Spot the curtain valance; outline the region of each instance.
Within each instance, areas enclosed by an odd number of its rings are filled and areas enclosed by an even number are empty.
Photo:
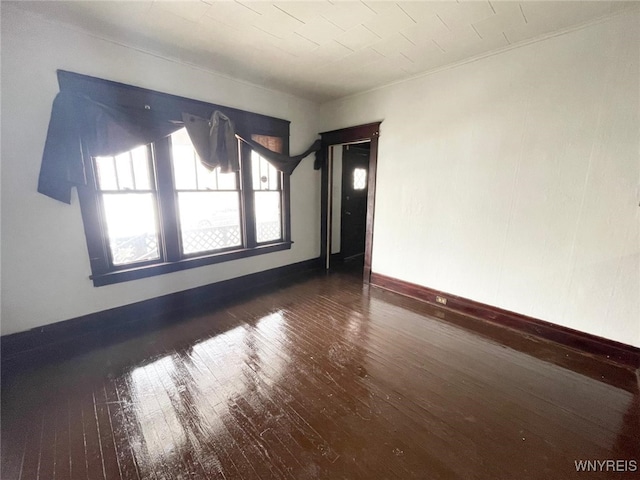
[[[254,141],[251,139],[246,139],[236,134],[236,137],[250,146],[257,153],[268,161],[278,170],[290,175],[300,162],[303,159],[312,153],[317,153],[321,147],[321,140],[316,140],[309,148],[299,155],[289,156],[275,152]]]
[[[239,171],[239,160],[238,143],[236,138],[234,125],[228,117],[216,110],[209,120],[186,113],[182,114],[183,122],[193,145],[202,163],[211,170],[219,166],[223,173]]]
[[[183,114],[183,121],[192,142],[203,163],[213,169],[220,165],[223,172],[234,171],[238,170],[237,160],[238,156],[237,138],[248,145],[261,156],[271,163],[276,169],[290,175],[300,162],[303,159],[312,153],[320,150],[321,141],[317,140],[302,154],[290,156],[270,150],[261,144],[251,139],[236,134],[231,120],[220,112],[216,111],[209,120],[188,114]],[[230,160],[234,159],[235,163]]]
[[[238,145],[236,137],[248,144],[276,168],[290,175],[302,159],[320,148],[319,139],[303,154],[291,157],[274,152],[251,140],[237,136],[231,118],[216,110],[209,120],[184,112],[180,118],[175,118],[175,113],[165,113],[149,108],[136,108],[117,105],[107,105],[82,94],[62,90],[54,99],[38,182],[38,192],[65,203],[70,203],[72,187],[86,184],[83,156],[114,156],[130,150],[138,146],[156,142],[181,128],[185,127],[203,164],[210,169],[220,166],[223,172],[239,171]]]
[[[182,122],[178,122],[150,109],[136,109],[119,106],[109,106],[93,100],[87,96],[66,91],[60,91],[54,100],[43,155],[39,178],[38,191],[57,200],[70,203],[72,187],[86,184],[86,179],[83,159],[85,152],[90,156],[109,156],[123,153],[141,145],[151,143],[169,135],[182,127]]]

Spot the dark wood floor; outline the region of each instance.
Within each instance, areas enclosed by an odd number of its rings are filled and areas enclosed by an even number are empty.
[[[640,399],[634,373],[559,347],[377,289],[364,289],[355,277],[343,273],[312,278],[281,289],[225,305],[216,311],[193,313],[179,323],[63,361],[3,376],[2,407],[2,479],[259,479],[520,479],[628,478],[629,474],[613,472],[576,473],[575,460],[640,460]]]

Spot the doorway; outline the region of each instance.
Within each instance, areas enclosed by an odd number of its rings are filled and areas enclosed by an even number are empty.
[[[364,283],[370,283],[375,195],[375,180],[377,160],[377,150],[380,122],[333,131],[321,133],[323,148],[321,204],[321,257],[326,270],[344,268],[345,264],[358,268],[361,272]]]
[[[352,271],[363,272],[366,237],[366,220],[370,145],[370,141],[360,143],[341,145],[335,145],[331,147],[332,184],[331,215],[332,220],[331,231],[331,258],[330,265]]]

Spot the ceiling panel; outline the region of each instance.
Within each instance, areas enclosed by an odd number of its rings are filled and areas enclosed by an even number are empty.
[[[335,2],[322,16],[345,31],[361,24],[376,16],[376,12],[362,2],[344,1],[346,2]]]
[[[363,25],[358,25],[335,37],[335,41],[345,46],[354,52],[369,46],[382,38]]]
[[[209,4],[202,2],[174,2],[168,1],[164,2],[160,1],[161,2],[153,2],[151,9],[153,11],[162,10],[167,12],[172,15],[194,22],[198,22],[210,8]]]
[[[436,15],[432,15],[428,17],[425,17],[418,23],[403,29],[400,32],[418,46],[422,45],[429,46],[433,44],[433,39],[449,33],[450,29],[446,27]]]
[[[524,27],[525,21],[519,3],[511,2],[513,3],[496,4],[496,13],[482,20],[471,23],[482,38],[501,33],[512,28],[516,29]]]
[[[215,6],[210,5],[210,8],[205,12],[205,16],[214,19],[219,22],[232,26],[240,28],[252,24],[262,15],[254,10],[246,7],[237,2],[228,1],[230,2],[217,2]],[[183,2],[179,2],[181,5]]]
[[[395,3],[390,2],[386,3],[370,4],[369,6],[378,13],[362,24],[367,28],[376,34],[381,38],[384,38],[416,24],[416,22],[403,10]]]
[[[288,34],[286,33],[294,32],[296,28],[297,28],[305,23],[301,21],[274,5],[271,5],[269,9],[264,9],[261,15],[252,22],[253,26],[273,35],[274,37],[282,38]]]
[[[469,2],[464,8],[460,8],[459,4],[455,2],[436,2],[436,11],[438,15],[449,28],[453,29],[468,25],[485,19],[495,14],[493,7],[488,1],[477,1],[473,2]]]
[[[453,50],[463,49],[477,44],[481,44],[482,40],[477,31],[473,29],[472,25],[466,24],[445,32],[434,37],[433,39],[445,52]]]
[[[281,2],[277,2],[273,5],[298,19],[303,23],[310,22],[320,17],[332,8],[331,2],[323,1],[285,1]]]
[[[417,46],[407,36],[399,32],[393,34],[379,40],[370,46],[383,56],[387,57],[404,52],[405,52]]]
[[[342,29],[320,16],[308,21],[295,29],[296,33],[316,43],[318,46],[322,44],[327,43],[332,39],[344,32]]]
[[[63,1],[3,2],[2,7],[18,8],[40,15],[48,21],[71,25],[107,39],[259,84],[318,101],[325,101],[404,79],[473,57],[501,50],[515,44],[578,26],[625,9],[638,8],[639,2],[577,1],[411,1],[403,2],[381,1],[233,1],[201,0],[157,1]]]

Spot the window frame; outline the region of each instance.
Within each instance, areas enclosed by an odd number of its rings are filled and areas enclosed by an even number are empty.
[[[172,195],[174,197],[168,201],[175,202],[175,217],[178,227],[178,238],[177,243],[178,247],[174,257],[178,259],[186,259],[229,252],[244,248],[248,245],[245,226],[247,219],[244,207],[244,198],[245,194],[242,179],[242,172],[245,168],[246,158],[240,158],[241,171],[234,172],[237,188],[234,190],[211,190],[198,188],[198,173],[195,174],[196,189],[190,189],[178,188],[176,181],[173,158],[173,148],[171,136],[169,136],[168,147],[170,153],[171,173],[171,191],[166,196]],[[184,236],[181,227],[182,222],[179,203],[179,199],[180,193],[191,192],[196,192],[205,193],[223,191],[230,192],[236,192],[238,196],[238,206],[240,234],[240,245],[236,245],[214,250],[210,250],[186,253],[184,250]],[[195,161],[199,161],[194,149]]]
[[[153,164],[154,154],[154,150],[153,145],[144,145],[146,152],[149,171],[149,180],[151,188],[147,191],[153,195],[155,223],[157,227],[156,238],[158,245],[158,252],[159,258],[142,261],[131,264],[115,264],[113,256],[113,253],[109,247],[108,235],[105,228],[105,222],[101,222],[101,228],[104,233],[106,258],[104,264],[108,265],[111,271],[124,270],[131,268],[132,264],[138,267],[143,267],[158,263],[162,259],[164,248],[164,239],[161,233],[160,222],[161,217],[158,210],[160,204],[156,178],[156,171]],[[104,221],[106,216],[105,201],[105,195],[127,192],[129,190],[119,188],[115,190],[111,189],[103,189],[99,187],[99,175],[96,171],[97,157],[92,157],[86,156],[87,160],[91,163],[91,168],[93,172],[93,180],[96,208],[98,217]],[[129,193],[140,193],[138,189],[133,189]]]
[[[276,171],[279,176],[278,180],[279,188],[274,190],[267,188],[266,190],[262,189],[260,185],[256,186],[253,182],[253,152],[261,160],[268,161],[262,157],[256,152],[254,152],[247,146],[248,150],[244,152],[251,163],[251,167],[247,173],[251,180],[252,191],[250,193],[252,205],[255,206],[256,192],[280,192],[281,223],[280,227],[281,239],[290,238],[290,231],[285,231],[288,223],[284,221],[285,182],[290,178],[282,172]],[[254,209],[253,216],[253,227],[255,230],[253,237],[255,240],[255,246],[259,246],[271,243],[276,240],[268,240],[260,242],[258,238],[258,230],[257,219]],[[280,139],[280,142],[275,142],[271,149],[281,154],[285,148],[285,142]],[[268,148],[270,147],[262,141],[266,140],[268,144],[267,136],[262,136],[253,134],[251,139],[257,142]],[[277,140],[279,137],[271,137]],[[287,183],[287,193],[289,186]]]
[[[256,243],[255,214],[250,164],[251,160],[251,149],[247,145],[241,144],[240,198],[241,212],[242,247],[182,255],[177,198],[173,177],[170,136],[150,144],[149,148],[150,160],[157,198],[156,209],[159,234],[160,259],[125,265],[114,266],[110,261],[111,254],[101,204],[94,158],[90,157],[85,148],[83,152],[87,184],[77,188],[92,273],[90,277],[95,287],[143,278],[290,249],[292,244],[290,218],[290,176],[282,173],[281,209],[282,237],[278,241]],[[289,121],[235,109],[69,72],[58,71],[58,78],[61,89],[72,89],[86,94],[99,101],[132,107],[156,109],[172,113],[178,119],[184,111],[207,118],[217,109],[234,120],[237,132],[242,136],[260,135],[282,138],[283,153],[289,154]],[[173,195],[173,200],[166,200],[166,195]]]

